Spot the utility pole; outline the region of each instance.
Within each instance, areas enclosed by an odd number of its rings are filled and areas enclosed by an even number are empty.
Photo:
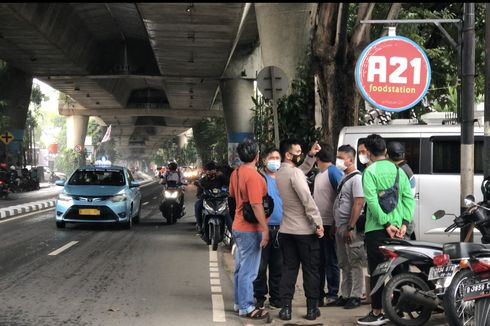
[[[484,123],[484,137],[483,160],[484,176],[485,178],[490,176],[490,23],[489,25],[490,17],[490,3],[486,3],[485,35],[485,50],[486,54],[485,59],[485,90]]]
[[[474,193],[474,89],[475,67],[475,15],[474,13],[475,3],[464,3],[463,47],[462,56],[462,100],[461,98],[462,108],[461,141],[460,169],[461,167],[460,190],[460,201],[461,213],[467,209],[463,199],[468,195]],[[461,228],[460,241],[464,241],[469,231],[469,227]],[[473,242],[473,235],[468,241]]]

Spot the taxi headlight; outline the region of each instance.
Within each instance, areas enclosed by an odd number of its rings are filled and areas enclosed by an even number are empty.
[[[176,198],[178,197],[178,192],[176,191],[165,191],[165,198],[177,199]]]
[[[127,200],[127,196],[124,194],[119,194],[121,195],[116,195],[110,198],[111,201],[114,202],[126,201]]]
[[[60,193],[58,199],[60,201],[69,201],[73,199],[72,196],[67,195],[62,193]]]

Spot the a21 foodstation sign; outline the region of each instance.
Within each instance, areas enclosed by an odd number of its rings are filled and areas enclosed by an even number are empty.
[[[396,112],[407,110],[420,102],[427,92],[430,84],[431,74],[430,63],[424,51],[415,43],[407,38],[399,36],[387,36],[374,41],[366,47],[357,61],[355,73],[356,84],[365,100],[375,107],[385,111]]]

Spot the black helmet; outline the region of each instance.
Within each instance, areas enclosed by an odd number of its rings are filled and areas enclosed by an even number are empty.
[[[487,176],[483,181],[481,187],[481,189],[483,196],[484,201],[490,201],[490,176]]]
[[[211,161],[207,163],[204,168],[206,171],[215,170],[217,169],[217,165],[215,161]]]
[[[396,141],[392,141],[387,144],[387,152],[389,156],[389,158],[396,161],[399,160],[403,160],[405,156],[405,146],[401,143]]]
[[[172,160],[168,162],[168,169],[172,171],[175,171],[177,169],[178,165],[176,161],[177,160]]]

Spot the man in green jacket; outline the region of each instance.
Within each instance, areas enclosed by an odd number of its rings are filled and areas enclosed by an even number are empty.
[[[398,191],[398,202],[395,209],[387,214],[380,205],[378,199],[379,193],[394,186],[398,168],[394,163],[386,159],[386,142],[380,135],[372,134],[367,137],[365,144],[369,158],[373,163],[363,171],[363,185],[364,197],[368,207],[367,212],[365,230],[365,244],[367,252],[368,264],[368,271],[371,276],[370,281],[372,289],[376,285],[378,277],[371,277],[378,264],[384,262],[385,258],[379,249],[380,241],[386,238],[403,238],[407,230],[407,225],[411,222],[415,206],[415,201],[411,189],[410,183],[406,174],[402,171],[398,171],[399,180]],[[371,296],[372,311],[366,316],[358,320],[358,324],[363,325],[382,325],[389,321],[382,313],[382,297],[383,287],[382,287]]]

